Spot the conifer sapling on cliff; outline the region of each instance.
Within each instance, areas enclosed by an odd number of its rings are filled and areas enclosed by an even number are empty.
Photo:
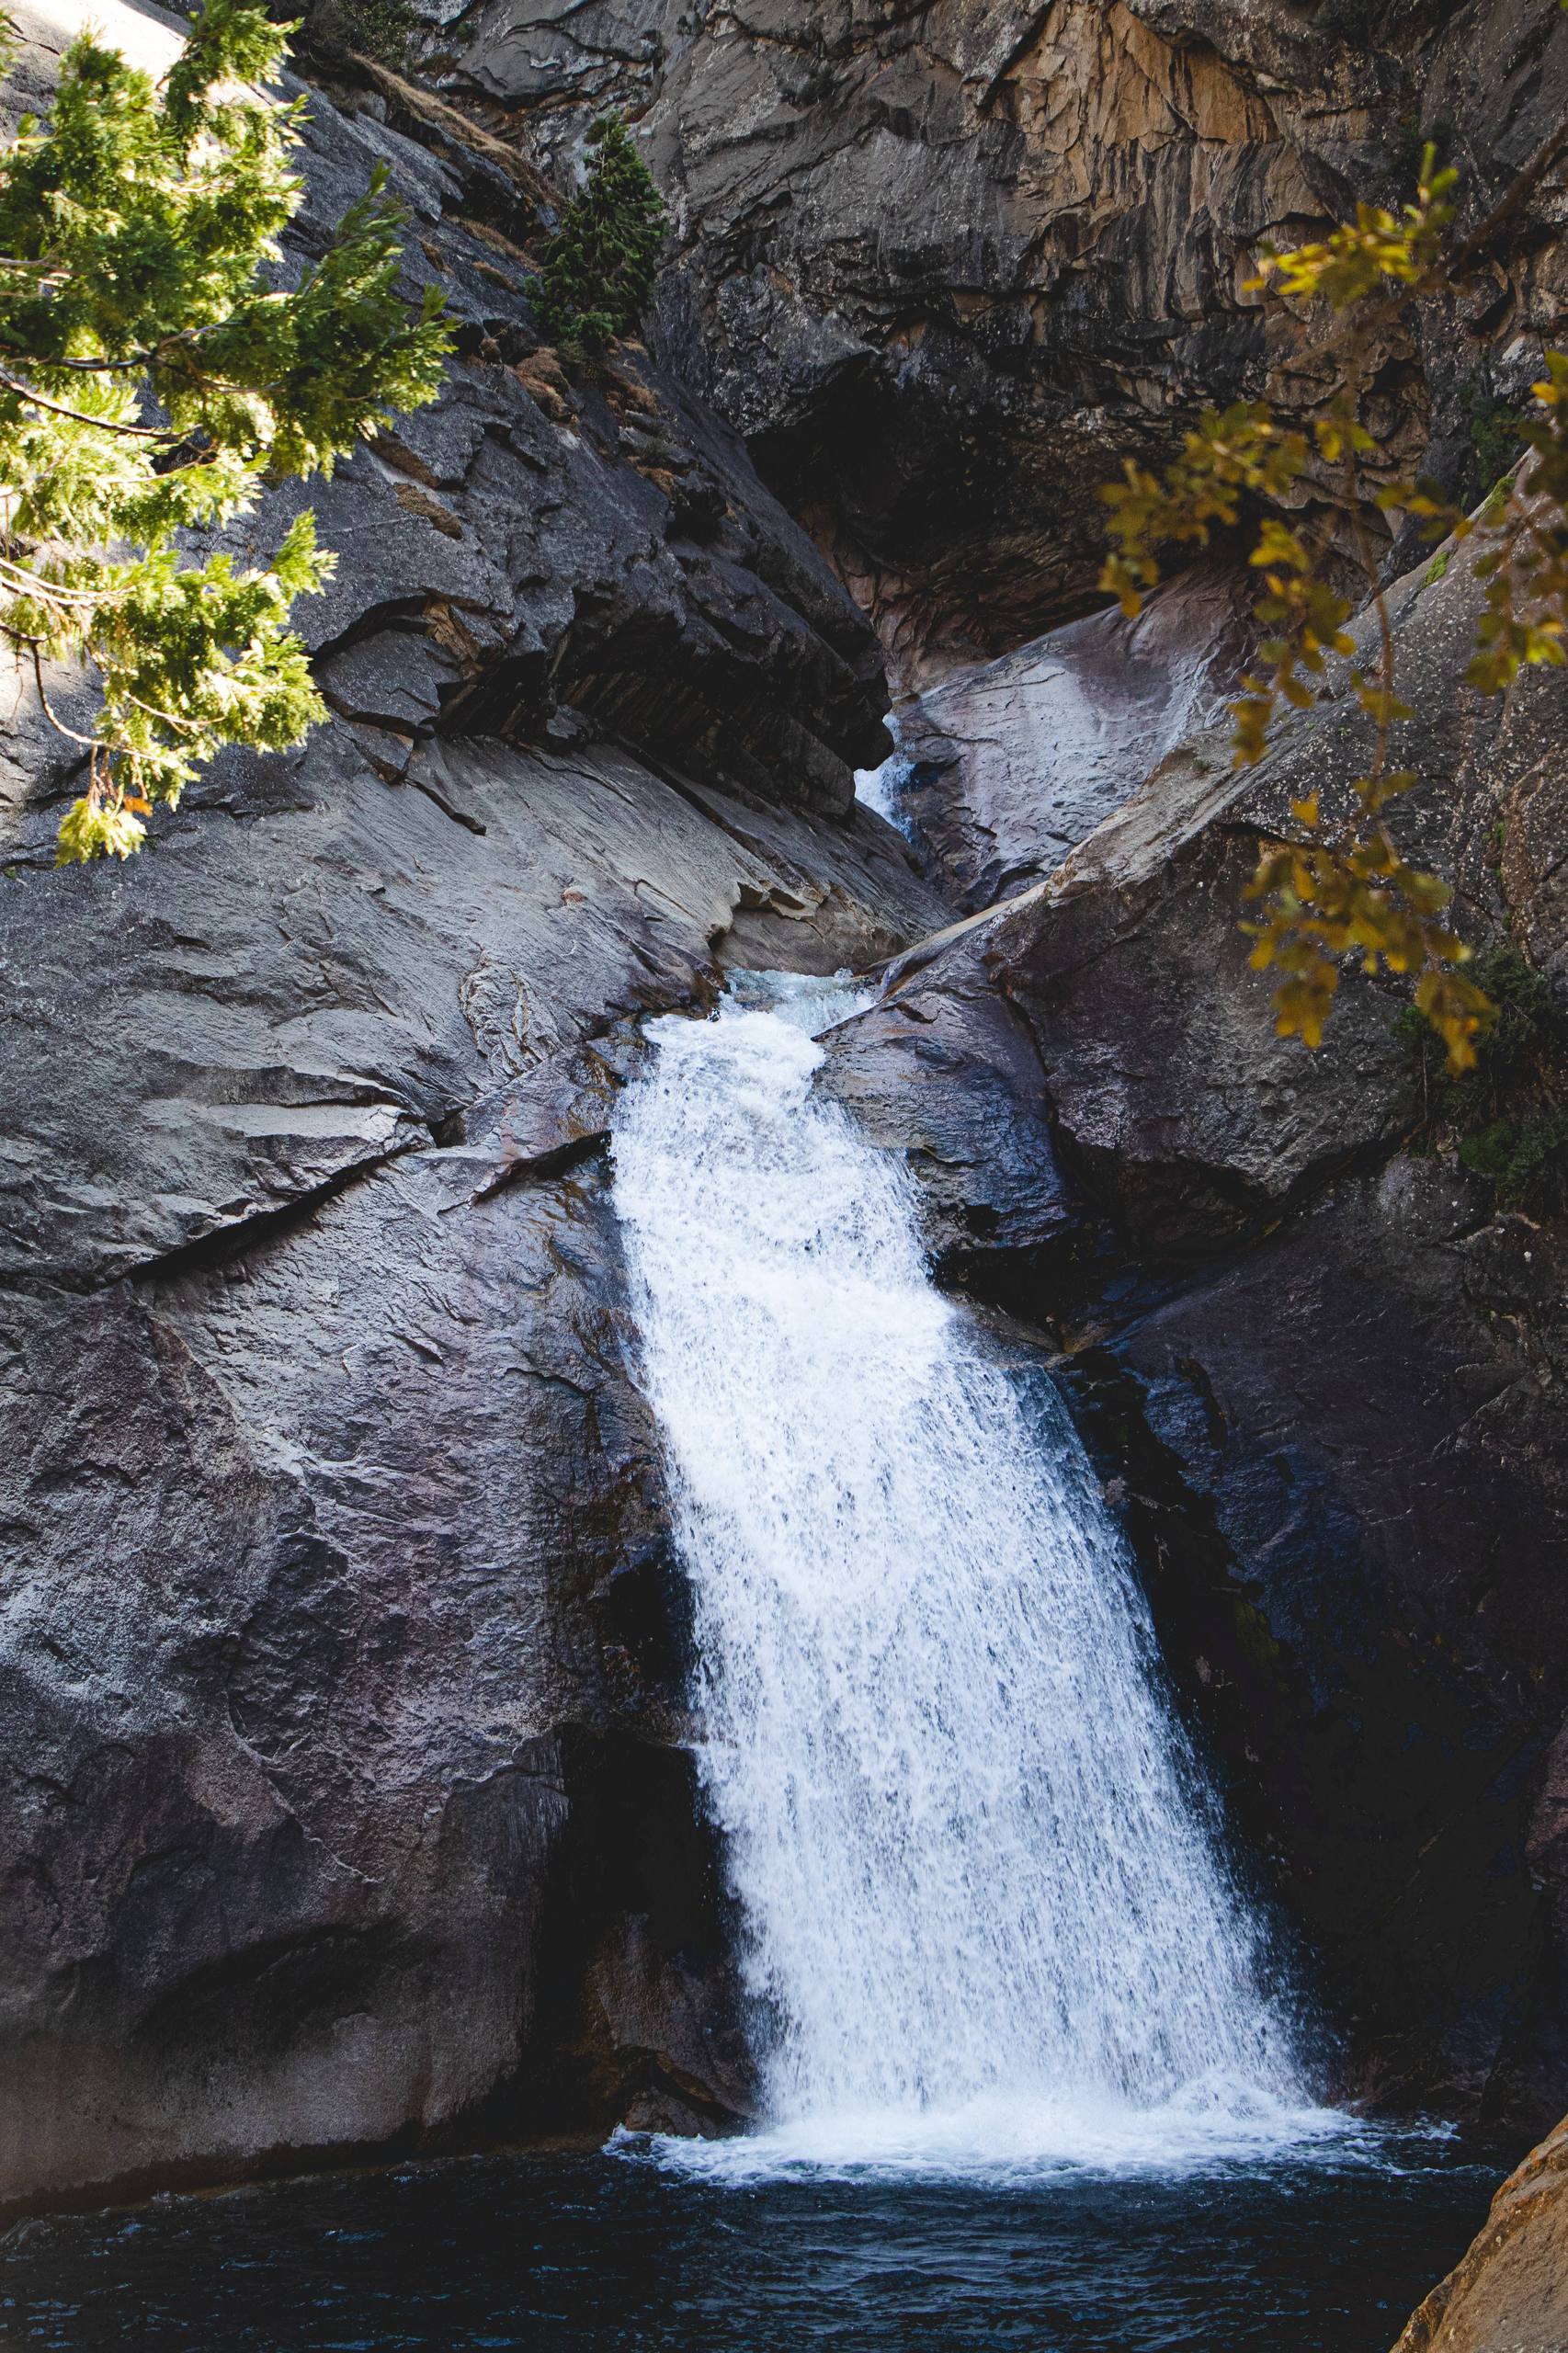
[[[603,353],[611,340],[635,330],[651,294],[667,219],[665,207],[622,121],[608,117],[592,127],[587,140],[595,151],[584,188],[566,210],[544,256],[535,299],[545,331],[557,345],[595,357]]]
[[[153,803],[171,802],[222,745],[287,748],[325,714],[288,613],[295,597],[320,588],[332,567],[308,511],[294,519],[267,564],[244,570],[222,551],[196,560],[180,543],[185,529],[220,525],[254,506],[267,483],[324,472],[390,414],[421,405],[439,389],[449,338],[434,292],[413,313],[397,292],[402,212],[382,196],[380,176],[345,214],[324,255],[290,288],[278,283],[278,239],[303,196],[291,163],[303,106],[270,95],[290,32],[244,0],[207,0],[182,51],[159,83],[86,35],[67,51],[51,119],[26,117],[0,157],[0,629],[52,723],[85,751],[88,787],[62,821],[60,863],[139,849]],[[79,662],[102,690],[97,715],[74,730],[53,709],[45,665]]]

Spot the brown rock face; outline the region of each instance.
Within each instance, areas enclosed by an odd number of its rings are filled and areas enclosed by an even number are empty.
[[[1460,2262],[1424,2302],[1402,2335],[1393,2353],[1558,2353],[1568,2341],[1568,2126],[1567,2121],[1546,2138],[1505,2183],[1493,2201],[1487,2222]]]
[[[554,89],[545,131],[564,136],[606,95],[635,113],[677,222],[663,304],[666,336],[694,353],[708,390],[798,510],[811,514],[912,682],[925,663],[1005,652],[1089,602],[1101,554],[1096,483],[1169,450],[1199,405],[1263,391],[1307,410],[1335,393],[1338,378],[1289,326],[1266,332],[1249,279],[1261,241],[1295,241],[1358,199],[1406,194],[1424,135],[1452,140],[1472,219],[1493,202],[1559,119],[1568,82],[1568,26],[1531,0],[1393,0],[1350,16],[1279,0],[922,0],[892,10],[875,0],[756,0],[693,8],[642,0],[483,0],[446,39],[460,80],[506,105]],[[1551,199],[1529,206],[1458,308],[1378,354],[1369,417],[1387,462],[1422,463],[1458,493],[1475,483],[1470,413],[1519,397],[1563,290]]]

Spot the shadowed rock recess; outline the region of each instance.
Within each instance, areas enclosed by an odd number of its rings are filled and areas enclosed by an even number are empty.
[[[1338,391],[1335,367],[1264,323],[1248,281],[1259,240],[1289,242],[1365,197],[1405,195],[1426,136],[1450,146],[1479,220],[1561,119],[1568,27],[1535,0],[1346,0],[1314,7],[1277,0],[478,0],[437,38],[450,79],[500,108],[526,101],[548,141],[567,142],[606,101],[641,113],[650,157],[676,212],[676,249],[662,301],[665,329],[792,502],[813,514],[911,683],[957,660],[1003,652],[1089,602],[1101,554],[1096,482],[1165,451],[1205,400],[1263,391],[1309,411]],[[1562,288],[1565,266],[1551,205],[1508,225],[1462,301],[1378,351],[1369,420],[1388,469],[1417,460],[1458,493],[1475,478],[1470,416],[1520,396]]]
[[[684,1744],[685,1601],[629,1326],[602,1144],[643,1011],[709,1002],[727,965],[886,969],[879,1002],[835,1035],[822,1078],[921,1182],[937,1266],[1054,1359],[1144,1565],[1172,1672],[1336,2029],[1340,2091],[1534,2131],[1568,2105],[1567,1237],[1431,1146],[1392,994],[1353,983],[1321,1056],[1278,1041],[1235,926],[1238,885],[1307,779],[1329,796],[1356,772],[1357,724],[1341,682],[1240,785],[1211,710],[1244,654],[1245,602],[1221,551],[1129,629],[1094,613],[1097,479],[1168,449],[1202,400],[1264,387],[1306,409],[1335,388],[1305,328],[1267,343],[1245,281],[1252,250],[1406,178],[1424,127],[1454,141],[1479,220],[1564,114],[1568,18],[1525,0],[1304,9],[1276,0],[1056,0],[1050,6],[481,0],[429,33],[440,99],[374,66],[312,107],[299,259],[382,156],[410,209],[408,287],[440,278],[460,328],[449,390],[313,495],[338,576],[301,614],[334,719],[296,758],[222,762],[131,868],[51,874],[51,830],[74,785],[55,743],[15,730],[3,746],[5,1404],[0,1782],[0,2199],[49,2201],[344,2149],[634,2122],[720,2128],[751,2099],[719,1880]],[[1564,683],[1533,676],[1502,707],[1454,684],[1478,593],[1466,560],[1389,551],[1422,795],[1401,808],[1478,942],[1511,941],[1568,1002]],[[1561,173],[1500,222],[1482,283],[1381,356],[1371,415],[1381,457],[1478,490],[1472,416],[1517,398],[1564,323]],[[586,382],[543,349],[522,287],[585,125],[608,102],[632,112],[676,218],[655,334]],[[850,785],[886,754],[891,660],[924,869]],[[32,17],[28,74],[45,80],[57,17]],[[246,531],[269,545],[290,507],[279,498]]]

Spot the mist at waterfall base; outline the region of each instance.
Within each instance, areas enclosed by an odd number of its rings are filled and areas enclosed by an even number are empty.
[[[1008,2180],[1065,2165],[1169,2169],[1332,2142],[1348,2120],[1315,2099],[1288,1994],[1227,1870],[1211,1801],[1164,1690],[1143,1596],[1063,1409],[1045,1381],[1022,1392],[982,1325],[936,1290],[923,1259],[910,1177],[812,1085],[824,1051],[812,1033],[857,1005],[819,983],[744,975],[715,1019],[650,1024],[651,1065],[629,1091],[615,1130],[615,1188],[642,1345],[641,1378],[662,1428],[678,1541],[693,1589],[699,1763],[736,1904],[743,1984],[761,2068],[761,2130],[731,2142],[659,2142],[662,2161],[733,2182],[791,2167]]]

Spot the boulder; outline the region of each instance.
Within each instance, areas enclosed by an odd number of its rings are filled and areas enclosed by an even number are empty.
[[[1038,1057],[1026,1027],[980,973],[953,966],[929,989],[914,981],[864,1013],[830,1029],[815,1086],[847,1108],[872,1142],[902,1152],[916,1185],[926,1246],[944,1279],[990,1290],[1059,1255],[1077,1225],[1041,1107]]]
[[[1568,2339],[1568,2123],[1549,2133],[1503,2185],[1493,2201],[1486,2223],[1459,2264],[1422,2303],[1399,2339],[1393,2353],[1555,2353]]]

